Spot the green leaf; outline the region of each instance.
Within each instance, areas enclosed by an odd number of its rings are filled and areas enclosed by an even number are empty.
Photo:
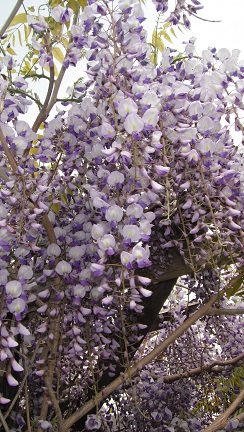
[[[69,204],[68,201],[66,194],[62,194],[60,197],[62,202],[67,205]]]
[[[156,48],[161,51],[163,51],[165,47],[163,42],[159,34],[156,29],[153,31],[152,38],[152,45]]]
[[[58,214],[60,210],[61,206],[59,203],[53,203],[51,207],[52,211],[56,214]]]
[[[227,289],[227,298],[229,298],[233,296],[234,295],[241,295],[243,287],[244,287],[244,275],[241,274],[240,276],[239,274],[231,284],[230,288]]]
[[[20,46],[22,46],[22,39],[20,30],[18,28],[18,35]]]
[[[87,0],[77,0],[77,1],[80,7],[81,6],[83,9],[86,5],[87,7]]]
[[[50,0],[49,3],[52,8],[60,5],[63,6],[63,1],[61,0]]]
[[[21,75],[23,75],[23,76],[28,74],[29,73],[31,69],[31,65],[29,61],[27,60],[25,60],[21,68],[21,72],[20,70]]]
[[[183,32],[184,27],[180,24],[176,27],[182,32],[180,33],[183,33],[184,35],[184,30]],[[183,29],[181,28],[183,27]]]
[[[166,31],[165,30],[161,30],[159,33],[159,35],[164,37],[164,40],[165,38],[168,42],[172,43],[172,41],[170,37]]]
[[[33,56],[31,60],[32,66],[36,64],[38,62],[39,58],[35,56],[34,57]]]
[[[165,28],[163,29],[166,29],[170,27],[171,26],[171,22],[166,22],[163,27]]]
[[[69,42],[67,38],[66,37],[62,37],[61,40],[62,43],[66,50],[68,48],[69,44]]]
[[[69,0],[68,2],[68,6],[75,12],[73,13],[77,13],[79,10],[80,5],[79,4],[77,1],[78,0]]]
[[[234,295],[236,294],[238,295],[243,291],[244,285],[244,268],[242,267],[238,269],[238,273],[229,281],[227,291],[226,289],[227,298],[229,298]]]
[[[52,51],[54,58],[60,62],[62,65],[64,58],[64,54],[60,48],[56,46],[54,47],[53,47]]]
[[[59,73],[56,65],[54,63],[54,73],[55,79],[57,77]],[[50,72],[50,67],[48,66],[44,66],[43,69],[48,72]]]
[[[47,20],[48,24],[53,35],[56,36],[60,37],[60,36],[62,32],[62,24],[55,21],[52,17],[48,17]]]
[[[9,48],[8,46],[7,51],[10,55],[16,55],[16,52],[10,47]]]
[[[17,15],[16,15],[11,22],[9,26],[10,27],[11,27],[15,26],[19,24],[23,24],[27,22],[27,14],[25,13],[21,13]]]
[[[24,32],[25,38],[25,42],[27,41],[32,29],[30,29],[32,28],[26,25],[24,25]]]

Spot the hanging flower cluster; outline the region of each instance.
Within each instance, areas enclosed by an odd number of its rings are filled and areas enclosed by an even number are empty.
[[[174,432],[183,431],[202,431],[209,422],[209,417],[215,412],[217,407],[225,403],[231,380],[237,391],[239,380],[238,376],[243,374],[242,356],[240,356],[240,346],[244,343],[241,329],[242,323],[241,317],[211,316],[191,327],[189,331],[167,350],[163,356],[145,368],[133,381],[132,385],[125,385],[104,408],[102,415],[106,420],[106,426],[104,430],[113,424],[114,418],[117,418],[120,425],[133,431],[170,431]],[[166,338],[185,319],[188,312],[187,308],[193,307],[194,303],[188,305],[184,289],[178,287],[174,295],[168,299],[167,305],[162,312],[159,326],[160,330],[143,346],[146,353]],[[243,427],[243,421],[236,419],[229,421],[223,430],[230,431],[241,431]],[[236,303],[229,301],[222,302],[222,307],[237,307]],[[234,372],[227,360],[236,359]],[[115,414],[113,416],[109,415],[109,411]],[[176,301],[176,296],[181,302]]]
[[[175,249],[193,274],[205,268],[218,268],[224,261],[241,265],[240,252],[243,246],[243,177],[238,146],[233,143],[230,126],[234,118],[236,131],[243,130],[238,114],[243,108],[244,80],[244,66],[239,60],[239,52],[210,48],[202,52],[202,59],[196,58],[193,38],[186,45],[182,58],[178,60],[170,50],[165,50],[157,67],[150,63],[150,49],[143,26],[144,16],[140,2],[122,0],[118,2],[90,0],[71,28],[71,37],[62,68],[76,66],[84,50],[87,63],[86,79],[73,88],[80,102],[71,102],[50,121],[45,121],[42,137],[19,116],[26,113],[30,102],[19,90],[28,88],[27,80],[19,76],[10,83],[0,76],[0,98],[3,102],[0,118],[1,139],[0,238],[0,281],[1,299],[0,358],[6,371],[4,377],[10,387],[19,385],[23,368],[22,355],[33,359],[28,383],[34,395],[31,407],[34,416],[39,416],[43,400],[41,389],[48,367],[51,378],[56,372],[48,362],[49,351],[58,363],[63,412],[70,413],[77,403],[81,404],[105,373],[111,378],[117,376],[119,368],[128,366],[132,346],[137,347],[145,329],[142,318],[145,302],[152,294],[151,285],[152,273],[163,274],[167,266],[166,258]],[[30,16],[28,22],[34,33],[32,45],[39,54],[39,65],[52,69],[55,63],[49,42],[49,24],[46,18]],[[188,15],[195,14],[202,7],[198,1],[192,0],[190,4],[179,0],[169,20],[177,24],[182,18],[188,28]],[[167,396],[163,400],[168,429],[159,429],[159,409],[150,413],[157,431],[176,430],[178,413],[166,408]],[[72,11],[68,7],[56,6],[51,11],[51,18],[62,27],[72,20]],[[100,418],[89,416],[86,423],[87,431],[102,428]],[[1,72],[12,71],[14,67],[13,57],[5,56],[1,62]],[[202,280],[192,288],[198,298],[209,297]],[[168,1],[153,1],[159,12],[167,12]],[[193,420],[184,430],[199,430]],[[7,404],[12,400],[2,393],[0,403]],[[170,400],[178,389],[169,387]],[[49,420],[40,418],[45,426],[50,427]],[[175,349],[181,352],[182,340]],[[66,387],[72,387],[69,394],[64,391]],[[147,371],[142,383],[148,380]],[[158,390],[163,394],[165,386]]]

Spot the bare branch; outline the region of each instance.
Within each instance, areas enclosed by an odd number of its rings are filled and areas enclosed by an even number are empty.
[[[244,412],[241,413],[236,416],[232,418],[233,419],[231,420],[236,419],[240,422],[244,421]]]
[[[30,432],[31,432],[31,428],[30,413],[29,398],[28,391],[27,380],[25,383],[25,397],[26,413],[26,421],[27,431]]]
[[[0,127],[0,141],[2,145],[4,152],[13,171],[15,173],[17,172],[18,168],[17,164],[13,155],[11,151],[8,146],[7,142],[3,133],[1,126]]]
[[[143,368],[164,352],[177,339],[190,327],[203,316],[206,315],[211,307],[223,292],[223,291],[213,296],[205,305],[204,305],[183,323],[163,341],[147,355],[130,367],[122,374],[118,377],[101,391],[97,393],[95,399],[90,399],[83,407],[79,409],[64,421],[62,431],[65,432],[76,422],[84,416],[92,409],[105,399],[111,394],[122,384],[129,380],[135,375]]]
[[[217,315],[217,316],[222,315],[243,315],[244,313],[244,308],[211,308],[208,313],[208,315],[214,316]]]
[[[18,0],[16,4],[11,12],[9,16],[0,30],[0,38],[4,35],[10,24],[20,8],[23,3],[24,0]]]
[[[59,344],[61,327],[60,319],[59,315],[53,318],[49,315],[49,330],[50,334],[53,334],[52,346],[45,345],[42,357],[46,364],[47,359],[48,361],[47,371],[45,373],[45,383],[49,389],[49,393],[51,400],[54,405],[55,410],[57,410],[59,419],[61,422],[62,417],[60,409],[54,393],[52,387],[53,380],[55,372],[56,364],[56,358]],[[49,406],[48,401],[47,395],[45,393],[44,395],[40,412],[39,420],[46,420]],[[54,285],[56,285],[57,290],[60,289],[60,278],[59,276],[55,278]],[[54,298],[55,296],[55,289],[51,296],[50,302],[54,302],[59,309],[59,302],[55,302]],[[42,431],[41,427],[39,427],[38,432]]]
[[[10,432],[10,430],[4,418],[1,409],[0,411],[0,420],[4,429],[5,432]]]
[[[219,308],[215,307],[217,308],[211,308],[209,311],[207,315],[210,316],[224,316],[243,315],[244,313],[244,308]],[[173,314],[173,313],[166,309],[159,313],[158,318],[153,324],[150,328],[150,332],[154,331],[158,331],[160,328],[160,324],[162,321],[165,322],[174,319]],[[186,308],[182,310],[182,314],[188,316],[192,313],[199,307],[199,303],[197,302],[193,302],[195,303],[190,303]],[[154,294],[154,286],[153,286],[149,288],[153,291],[153,295],[149,298],[152,298]]]
[[[57,241],[53,226],[51,222],[48,217],[48,214],[45,214],[42,219],[42,224],[46,231],[48,236],[49,243],[57,243]]]
[[[37,132],[42,122],[47,118],[48,114],[47,108],[51,97],[54,85],[54,66],[51,66],[50,69],[50,75],[49,84],[45,100],[41,109],[32,127],[33,132]]]
[[[54,105],[57,101],[57,95],[65,73],[67,68],[62,65],[61,69],[57,78],[56,82],[54,84],[54,67],[50,67],[50,78],[49,85],[47,93],[47,95],[43,104],[43,106],[34,123],[32,129],[36,133],[40,125],[43,121],[45,121]],[[76,24],[78,17],[78,10],[74,16],[73,24]],[[71,42],[72,38],[72,36],[70,36],[69,44]],[[68,48],[66,53],[67,55],[68,50]]]
[[[205,22],[218,23],[223,22],[220,20],[212,20],[198,16],[198,15],[192,12],[190,8],[184,8],[189,14],[200,20]]]
[[[58,92],[64,76],[65,72],[66,72],[66,68],[63,66],[62,66],[57,79],[55,83],[55,84],[52,96],[50,101],[47,107],[46,111],[47,117],[57,100],[57,98]]]
[[[47,375],[45,378],[45,384],[47,388],[49,396],[58,419],[59,426],[61,426],[63,419],[59,404],[54,392],[51,384],[50,379]]]
[[[10,91],[11,94],[21,94],[27,97],[35,102],[39,109],[43,108],[42,107],[42,103],[36,98],[29,93],[26,92],[20,89],[14,88],[16,89],[11,88]]]
[[[238,396],[236,398],[233,402],[227,409],[224,413],[219,416],[211,425],[206,428],[205,428],[203,432],[215,432],[223,428],[227,423],[229,418],[236,410],[240,404],[244,399],[244,389],[242,389]]]
[[[209,364],[203,365],[200,367],[196,368],[177,374],[162,377],[157,381],[161,382],[170,383],[179,380],[179,379],[188,378],[199,375],[204,372],[211,371],[211,370],[219,372],[223,370],[222,368],[224,367],[234,365],[240,361],[244,358],[244,353],[240,354],[240,355],[230,359],[224,361],[220,360],[213,361],[213,362]],[[221,368],[215,368],[216,366],[220,366]]]
[[[57,101],[58,92],[67,68],[62,65],[62,66],[55,84],[53,91],[52,96],[48,105],[46,109],[46,115],[48,116],[50,112],[54,105]],[[77,22],[79,10],[75,13],[73,21],[73,24],[74,26]],[[72,35],[69,40],[69,44],[72,40]],[[67,56],[68,50],[69,48],[68,47],[66,54]]]

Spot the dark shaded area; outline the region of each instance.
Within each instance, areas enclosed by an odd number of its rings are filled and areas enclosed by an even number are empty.
[[[139,343],[129,347],[129,359],[132,359],[135,354],[136,350],[140,347],[144,339],[154,328],[158,326],[159,313],[164,303],[167,299],[176,284],[177,278],[164,281],[152,285],[148,288],[154,293],[149,297],[144,299],[143,304],[144,308],[143,313],[140,317],[140,323],[147,325],[147,328],[142,331],[143,338],[138,342]],[[104,373],[102,377],[99,381],[97,387],[98,391],[100,391],[108,385],[122,373],[126,369],[122,364],[118,364],[115,372],[115,376],[109,376],[107,369]],[[74,432],[82,432],[85,426],[86,416],[85,416],[74,424],[71,430]],[[88,400],[95,396],[94,395],[91,391],[86,399]],[[87,414],[96,414],[96,407]]]

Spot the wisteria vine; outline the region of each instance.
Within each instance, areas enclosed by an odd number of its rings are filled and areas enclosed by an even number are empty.
[[[217,316],[216,308],[242,308],[235,298],[227,301],[228,286],[243,276],[243,170],[240,145],[233,140],[232,130],[243,132],[242,117],[244,87],[244,64],[238,50],[207,48],[199,59],[195,52],[194,38],[190,39],[180,56],[167,47],[155,67],[151,61],[151,49],[143,24],[145,19],[142,4],[135,0],[72,1],[49,1],[47,5],[48,16],[28,13],[27,21],[31,37],[31,51],[37,56],[39,67],[49,73],[48,88],[43,103],[31,94],[29,81],[35,74],[16,75],[17,59],[2,50],[0,61],[0,152],[0,361],[0,422],[4,431],[63,431],[63,422],[116,378],[184,322],[193,307],[199,308],[215,293],[220,293],[214,312],[195,324],[167,350],[162,359],[156,359],[128,382],[101,406],[100,400],[82,424],[88,430],[115,431],[197,431],[208,425],[237,392],[237,385],[227,401],[222,391],[216,395],[219,411],[197,403],[207,395],[210,401],[223,376],[227,380],[241,361],[241,314]],[[154,6],[170,25],[183,24],[186,28],[202,7],[198,0],[177,0],[174,11],[169,9],[168,1],[154,0]],[[84,55],[87,63],[86,75],[73,86],[71,99],[63,100],[56,115],[49,115],[57,101],[60,85],[68,68],[78,67]],[[172,383],[160,378],[198,368],[216,360],[228,363],[191,379],[186,377]],[[67,28],[66,51],[59,75],[55,76],[54,47],[62,38]],[[34,102],[41,108],[31,127],[25,119]],[[229,430],[240,430],[242,418],[238,416],[222,425]],[[170,293],[169,318],[157,314]],[[185,289],[173,289],[179,276]],[[70,430],[81,430],[81,424],[74,421]],[[208,386],[213,371],[216,380]]]

